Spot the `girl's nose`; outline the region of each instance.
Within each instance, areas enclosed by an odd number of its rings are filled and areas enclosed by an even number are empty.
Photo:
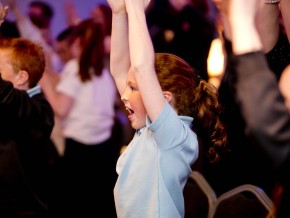
[[[128,89],[127,87],[121,96],[121,100],[124,102],[128,101]]]

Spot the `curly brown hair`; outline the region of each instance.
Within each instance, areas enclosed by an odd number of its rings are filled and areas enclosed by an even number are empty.
[[[220,160],[221,153],[225,151],[227,139],[227,135],[226,130],[223,124],[220,120],[219,117],[222,111],[222,108],[218,100],[218,93],[216,88],[211,84],[200,78],[195,70],[186,62],[182,59],[172,54],[164,53],[156,53],[155,58],[155,69],[160,84],[163,91],[170,91],[174,97],[174,107],[178,114],[178,115],[189,116],[194,118],[192,125],[192,129],[203,142],[208,146],[206,154],[212,164]]]

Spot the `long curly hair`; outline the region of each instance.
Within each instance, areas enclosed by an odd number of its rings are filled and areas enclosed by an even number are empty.
[[[225,151],[227,139],[227,135],[226,130],[223,124],[220,120],[219,117],[222,111],[222,108],[218,100],[218,93],[216,88],[211,84],[201,79],[196,71],[186,62],[182,59],[172,54],[164,53],[156,53],[155,58],[155,69],[160,84],[163,91],[170,91],[174,97],[174,107],[179,115],[189,116],[194,118],[192,125],[192,129],[203,142],[208,145],[206,155],[212,164],[220,160],[221,153]]]

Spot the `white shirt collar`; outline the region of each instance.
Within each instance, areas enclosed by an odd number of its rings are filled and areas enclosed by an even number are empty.
[[[27,91],[27,92],[30,98],[31,97],[32,97],[37,94],[41,93],[41,89],[39,85],[36,86],[28,90]]]

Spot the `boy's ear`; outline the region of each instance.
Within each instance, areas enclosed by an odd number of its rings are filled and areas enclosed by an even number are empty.
[[[22,86],[29,83],[28,82],[29,77],[28,72],[24,70],[19,70],[21,71],[18,71],[16,78],[17,87],[18,86]]]
[[[173,98],[173,96],[171,92],[167,91],[163,91],[163,94],[167,101],[167,102],[171,103],[171,102]]]

